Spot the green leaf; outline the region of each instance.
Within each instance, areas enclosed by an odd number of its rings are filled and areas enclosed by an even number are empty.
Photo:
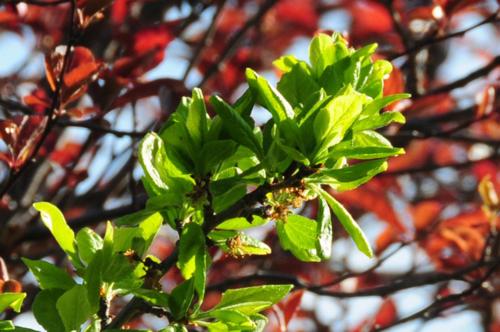
[[[96,233],[92,229],[85,227],[79,231],[76,236],[76,243],[78,254],[81,260],[87,264],[91,262],[95,252],[102,248],[103,244],[103,239]]]
[[[5,293],[0,293],[0,313],[10,307],[12,309],[16,312],[20,312],[21,307],[24,300],[27,294],[23,292],[16,293],[10,292],[3,292]]]
[[[59,332],[66,331],[61,317],[56,307],[57,300],[64,294],[64,291],[59,289],[47,289],[39,292],[36,296],[32,305],[32,310],[37,322],[47,330],[47,332]]]
[[[319,78],[327,67],[338,62],[349,55],[349,51],[345,40],[338,34],[331,37],[325,34],[321,33],[312,38],[309,48],[309,58],[313,68],[313,72],[316,78]]]
[[[222,230],[242,230],[246,229],[260,226],[266,224],[268,220],[255,215],[253,215],[251,221],[247,220],[247,219],[242,217],[234,218],[226,220],[217,226],[216,228]]]
[[[283,56],[274,61],[273,60],[273,65],[277,68],[284,73],[291,71],[294,66],[300,61],[296,57],[291,55],[286,55],[288,56]]]
[[[333,234],[331,216],[329,207],[325,200],[320,198],[318,201],[318,209],[317,216],[318,232],[317,247],[318,255],[322,260],[330,258],[332,249]]]
[[[86,286],[81,285],[77,285],[60,296],[56,303],[56,307],[64,325],[66,331],[80,330],[80,326],[92,315],[91,308],[88,299]]]
[[[379,98],[376,99],[367,105],[363,111],[363,115],[369,116],[378,114],[378,113],[381,109],[394,102],[399,100],[406,99],[411,97],[411,94],[406,93],[402,93],[400,94],[396,94]]]
[[[338,143],[343,139],[345,134],[350,128],[356,120],[362,111],[363,99],[351,89],[347,89],[351,91],[349,94],[337,97],[327,104],[325,108],[319,110],[314,122],[313,128],[317,143],[317,147],[314,156],[315,163],[321,162],[326,156],[326,152],[328,148]]]
[[[330,185],[334,190],[339,191],[352,190],[365,183],[378,174],[386,170],[387,168],[387,162],[383,159],[379,160],[375,160],[362,162],[346,167],[338,169],[325,169],[304,180],[308,183],[317,183]]]
[[[288,250],[297,258],[302,261],[309,262],[319,262],[321,259],[318,253],[317,246],[318,230],[318,226],[317,222],[308,218],[298,215],[289,215],[285,221],[277,221],[277,231],[280,243],[284,250]]]
[[[245,121],[241,115],[234,110],[231,106],[226,103],[218,96],[211,96],[210,101],[214,108],[215,112],[219,115],[223,122],[225,128],[230,135],[232,139],[253,151],[258,157],[263,155],[262,147],[254,133],[252,127]]]
[[[277,86],[278,90],[288,101],[291,105],[293,107],[306,104],[306,102],[315,92],[319,91],[320,87],[312,77],[308,65],[302,61],[297,63],[296,63],[290,71],[282,76]]]
[[[103,279],[102,277],[103,273],[106,269],[111,263],[111,259],[108,261],[104,261],[105,254],[103,250],[97,251],[92,260],[87,267],[85,271],[84,279],[86,283],[88,294],[88,300],[91,307],[91,311],[95,313],[98,309],[100,304],[100,293]]]
[[[132,291],[132,294],[146,301],[155,306],[166,308],[168,308],[169,304],[168,299],[169,298],[168,294],[167,294],[162,291],[151,289],[146,289],[142,288],[140,289],[136,289]]]
[[[386,112],[379,115],[371,116],[363,119],[359,121],[353,125],[353,130],[359,131],[366,130],[371,130],[380,128],[388,125],[393,122],[402,124],[406,121],[404,116],[399,112]]]
[[[141,258],[149,248],[153,240],[161,226],[163,221],[162,215],[158,212],[157,212],[146,217],[134,227],[119,227],[114,230],[113,241],[113,252],[124,252],[129,249],[133,249]]]
[[[143,139],[139,146],[139,159],[145,175],[144,180],[150,188],[154,191],[156,195],[161,195],[171,190],[179,195],[183,195],[192,189],[194,181],[190,176],[182,173],[176,166],[169,157],[166,152],[163,140],[155,133],[148,133]]]
[[[223,293],[221,300],[210,312],[217,310],[233,310],[247,315],[259,312],[282,300],[290,291],[293,287],[293,285],[261,285],[263,286],[258,286],[236,289],[230,289]]]
[[[261,105],[271,113],[275,122],[278,123],[288,118],[292,118],[295,116],[292,108],[285,98],[273,87],[269,84],[267,80],[248,68],[246,70],[246,78],[251,90],[258,99]]]
[[[40,212],[43,223],[49,230],[63,251],[67,254],[71,261],[77,268],[81,267],[81,264],[77,255],[74,240],[75,236],[73,230],[68,225],[61,211],[53,204],[46,202],[38,202],[33,204],[33,207]]]
[[[174,318],[178,320],[186,316],[188,310],[193,300],[194,294],[194,277],[182,283],[175,288],[171,293],[168,300],[170,309]]]
[[[22,258],[22,261],[26,264],[37,280],[41,289],[49,289],[56,288],[60,289],[67,290],[71,288],[75,285],[75,281],[64,271],[56,266],[42,260],[31,260],[26,258]]]
[[[400,148],[386,147],[373,146],[365,147],[355,147],[339,148],[338,145],[330,151],[328,157],[334,159],[338,159],[344,157],[351,159],[356,159],[361,160],[372,159],[385,158],[399,155],[404,154],[404,149]]]
[[[218,166],[236,152],[237,148],[237,142],[230,140],[218,140],[216,141],[207,142],[203,147],[201,153],[201,159],[203,163],[201,173],[202,175],[206,174],[211,171],[214,171],[217,166]]]
[[[210,317],[218,320],[224,323],[227,327],[232,328],[230,327],[237,328],[243,330],[253,330],[256,326],[256,325],[249,316],[236,310],[215,310],[210,313]]]
[[[364,93],[373,98],[379,98],[383,93],[383,82],[385,77],[388,77],[392,70],[392,64],[385,60],[378,60],[373,63],[373,69],[367,81],[360,91],[360,92]]]
[[[201,226],[192,222],[185,225],[180,236],[179,247],[179,256],[177,265],[180,270],[182,275],[186,280],[192,277],[196,269],[196,257],[205,250],[205,237]]]
[[[369,243],[361,228],[359,226],[342,204],[340,203],[328,193],[322,189],[318,187],[317,189],[318,193],[328,204],[332,210],[339,220],[343,227],[346,231],[351,237],[359,250],[367,256],[371,258],[373,256],[373,252]]]
[[[202,91],[198,88],[194,88],[192,92],[192,99],[187,113],[185,125],[195,145],[200,149],[206,138],[208,128],[207,123],[207,112],[205,106],[204,99]]]

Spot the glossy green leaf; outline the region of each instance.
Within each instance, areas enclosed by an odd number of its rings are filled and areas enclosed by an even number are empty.
[[[5,293],[0,293],[0,313],[9,308],[13,309],[16,312],[20,312],[21,307],[24,300],[27,294],[23,292],[16,293],[10,292],[3,292]]]
[[[262,156],[262,147],[249,124],[245,121],[241,115],[234,110],[231,106],[226,103],[218,96],[213,96],[209,99],[214,108],[215,112],[219,115],[223,122],[225,128],[231,136],[232,139],[253,151],[258,156]]]
[[[281,72],[286,73],[292,70],[292,68],[301,60],[299,60],[294,56],[290,55],[286,55],[281,57],[274,61],[273,60],[273,65],[281,71]]]
[[[396,94],[379,98],[376,99],[371,102],[367,105],[363,111],[363,115],[370,116],[378,114],[379,111],[383,108],[391,104],[396,101],[409,98],[411,97],[411,95],[406,93],[402,93],[400,94]]]
[[[285,250],[289,250],[294,256],[300,260],[308,262],[319,262],[321,259],[318,253],[317,247],[318,231],[318,223],[315,221],[299,215],[289,215],[285,221],[277,221],[277,231],[281,247]]]
[[[322,189],[318,187],[318,192],[321,196],[328,204],[346,231],[351,237],[359,250],[367,256],[372,258],[373,252],[369,243],[361,228],[359,226],[342,204],[340,203],[328,193]]]
[[[304,180],[309,183],[316,183],[327,184],[337,191],[352,190],[365,183],[378,174],[386,170],[387,168],[387,162],[383,159],[375,160],[357,163],[353,165],[338,169],[326,169],[319,172]]]
[[[319,198],[318,201],[317,223],[318,231],[317,246],[318,256],[323,260],[330,258],[332,249],[333,235],[332,224],[330,210],[327,203],[323,199]]]
[[[136,289],[132,291],[132,294],[142,299],[155,306],[166,308],[168,308],[169,304],[168,295],[162,291],[153,289],[146,289],[142,288],[140,289]]]
[[[87,290],[85,286],[81,285],[77,285],[60,296],[56,303],[57,310],[67,332],[75,330],[79,330],[81,325],[93,314],[88,299]]]
[[[179,320],[185,316],[193,300],[194,294],[194,279],[192,278],[182,283],[175,288],[171,293],[168,300],[169,302],[169,307],[172,313],[173,317],[177,320]]]
[[[47,289],[39,292],[36,296],[32,305],[32,310],[37,322],[47,330],[47,332],[60,332],[65,331],[65,327],[63,323],[62,319],[56,307],[56,304],[60,297],[64,294],[64,290],[56,289]]]
[[[397,112],[386,112],[379,115],[371,116],[363,119],[354,124],[353,129],[357,131],[378,129],[379,128],[384,127],[388,125],[393,122],[402,124],[406,122],[405,117],[401,113]]]
[[[186,280],[192,277],[196,269],[196,261],[197,255],[200,255],[205,249],[205,237],[201,226],[192,222],[185,225],[180,236],[179,247],[179,256],[177,265],[180,270],[182,275]]]
[[[217,166],[227,159],[236,152],[237,146],[237,142],[230,140],[219,140],[215,141],[207,142],[203,147],[201,153],[201,160],[203,164],[202,167],[201,174],[206,174],[211,171],[214,171],[216,166]]]
[[[186,121],[185,124],[189,134],[195,144],[199,149],[205,141],[208,129],[207,120],[207,112],[205,106],[203,94],[199,88],[195,88],[192,92],[192,97],[186,117]]]
[[[264,108],[266,108],[272,115],[275,122],[278,123],[288,118],[294,118],[294,113],[292,108],[286,99],[282,96],[280,92],[270,85],[267,80],[259,75],[254,71],[248,68],[247,67],[246,74],[247,81],[252,91]]]
[[[72,262],[77,268],[81,266],[77,255],[74,241],[75,237],[73,230],[68,225],[61,211],[53,204],[46,202],[38,202],[33,204],[33,207],[40,212],[43,223],[49,230],[61,248],[69,257]]]
[[[305,62],[302,61],[295,64],[289,72],[283,75],[277,85],[278,91],[285,97],[292,107],[306,104],[306,102],[311,96],[313,94],[319,90],[320,88],[316,81],[311,76],[310,70]]]
[[[23,261],[34,275],[38,282],[41,289],[49,289],[56,288],[60,289],[67,290],[71,288],[75,285],[75,281],[64,271],[58,267],[45,261],[41,260],[31,260],[26,258],[22,258]]]
[[[141,258],[145,254],[161,226],[163,221],[162,215],[158,212],[146,217],[134,227],[118,227],[114,229],[113,244],[113,252],[124,252],[129,249],[133,249]]]
[[[142,166],[145,175],[144,180],[154,191],[158,195],[162,194],[170,190],[180,195],[188,192],[192,189],[194,182],[188,175],[182,173],[170,159],[166,152],[163,140],[155,133],[148,133],[143,139],[139,147],[139,160]]]
[[[215,228],[222,230],[242,230],[246,229],[260,226],[265,224],[269,221],[256,215],[253,215],[251,220],[241,217],[229,219],[220,224]]]
[[[223,293],[221,300],[211,311],[220,310],[234,310],[247,315],[259,312],[281,301],[290,291],[293,287],[293,285],[261,285],[263,286],[258,286],[236,289],[230,289]]]
[[[96,233],[92,229],[85,227],[79,231],[76,236],[76,243],[78,255],[82,261],[88,264],[92,259],[96,251],[102,248],[103,244],[103,239]]]
[[[320,33],[313,38],[309,47],[309,58],[313,68],[313,72],[316,78],[319,78],[328,66],[338,62],[350,54],[345,41],[341,36],[337,34],[332,37],[322,33]]]

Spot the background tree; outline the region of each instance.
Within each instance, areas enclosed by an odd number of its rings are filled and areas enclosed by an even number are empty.
[[[371,42],[379,42],[378,57],[390,60],[396,68],[383,86],[386,94],[409,91],[414,97],[388,108],[404,112],[408,122],[383,129],[394,145],[406,148],[406,155],[389,160],[389,171],[354,191],[332,194],[355,215],[376,251],[376,258],[369,260],[359,254],[341,228],[334,227],[333,257],[327,263],[300,263],[279,248],[275,231],[265,233],[265,242],[273,249],[273,255],[241,260],[223,254],[213,262],[206,305],[217,303],[219,292],[230,287],[267,283],[294,283],[296,292],[269,313],[271,330],[288,325],[288,330],[372,331],[398,326],[404,331],[460,322],[465,331],[498,331],[498,253],[497,224],[499,180],[498,159],[500,133],[497,96],[499,55],[498,4],[493,1],[292,1],[110,1],[32,0],[2,2],[0,16],[2,33],[0,121],[1,155],[0,255],[6,262],[2,269],[3,291],[19,288],[18,279],[28,293],[27,308],[37,290],[19,257],[37,258],[48,257],[62,266],[68,265],[31,206],[34,201],[50,201],[60,206],[73,229],[94,225],[99,233],[104,232],[104,222],[142,209],[146,201],[136,154],[138,142],[148,130],[158,129],[195,85],[203,88],[206,96],[215,93],[233,102],[243,91],[246,67],[255,68],[272,81],[279,75],[270,62],[289,51],[304,59],[309,39],[319,30],[345,31],[347,40],[357,48]],[[176,240],[166,227],[153,245],[153,252],[163,259],[173,252]],[[161,281],[164,288],[171,289],[181,276],[174,268]],[[317,205],[311,202],[301,208],[305,216],[316,216]],[[155,320],[148,315],[130,326],[155,325]],[[262,109],[254,110],[255,120],[264,122]],[[479,180],[490,177],[479,188],[483,198],[478,195]],[[6,312],[6,318],[16,317],[16,312]]]

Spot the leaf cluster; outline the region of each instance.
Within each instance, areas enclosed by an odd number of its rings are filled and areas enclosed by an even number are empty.
[[[145,210],[117,219],[114,226],[109,222],[103,238],[87,227],[75,235],[58,209],[49,203],[36,203],[35,208],[41,212],[42,219],[75,268],[73,275],[45,261],[24,260],[39,282],[41,290],[33,305],[34,314],[40,324],[49,331],[94,331],[109,330],[107,309],[116,296],[133,295],[165,314],[171,324],[161,331],[184,331],[191,325],[206,327],[210,331],[262,331],[267,319],[261,312],[281,300],[291,289],[292,285],[264,285],[225,291],[218,305],[207,311],[201,310],[211,258],[207,249],[214,244],[227,254],[240,258],[251,255],[268,255],[272,251],[267,244],[250,236],[246,231],[274,220],[281,247],[303,262],[318,262],[330,258],[332,249],[332,214],[336,217],[361,251],[371,258],[372,250],[361,229],[349,213],[326,189],[342,191],[356,188],[387,168],[386,158],[404,153],[375,130],[393,122],[404,123],[404,117],[398,112],[380,112],[385,106],[409,95],[383,96],[383,81],[393,68],[388,61],[370,59],[377,45],[369,45],[357,50],[350,48],[340,35],[319,34],[312,40],[309,50],[309,63],[288,55],[273,62],[283,74],[276,87],[251,69],[246,70],[248,88],[235,103],[230,103],[217,96],[212,96],[207,103],[200,89],[194,89],[191,97],[185,97],[159,133],[148,133],[140,143],[138,155],[144,173],[143,182],[149,197]],[[155,257],[145,255],[162,223],[167,224],[179,233],[176,264],[184,280],[169,293],[162,291],[157,281],[168,268]],[[311,200],[318,200],[318,212],[314,220],[297,214],[292,210]],[[252,113],[257,104],[270,113],[270,119],[262,126],[256,126]]]

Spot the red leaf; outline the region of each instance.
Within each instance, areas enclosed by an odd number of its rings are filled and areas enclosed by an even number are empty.
[[[383,251],[391,244],[397,239],[397,234],[391,226],[388,226],[379,234],[376,240],[375,244],[375,248],[377,253],[381,253]]]
[[[397,310],[394,302],[392,299],[388,299],[384,301],[380,307],[378,312],[375,317],[374,324],[375,326],[383,328],[388,326],[393,322],[394,322],[397,316]]]
[[[302,290],[301,290],[291,293],[286,300],[278,304],[284,315],[284,321],[285,325],[284,327],[286,328],[296,312],[299,308],[304,291]]]
[[[133,52],[138,55],[150,52],[154,50],[163,50],[174,38],[170,27],[165,25],[160,26],[152,27],[145,28],[138,31],[133,37]]]
[[[352,37],[355,39],[363,39],[392,31],[392,19],[386,7],[380,3],[373,1],[351,1],[348,5],[350,9],[353,20],[352,27]]]
[[[71,164],[80,154],[82,146],[78,143],[74,142],[66,142],[62,147],[58,148],[50,154],[50,160],[54,162],[59,164],[60,166],[65,167]]]
[[[128,13],[127,0],[115,0],[112,5],[111,14],[111,19],[114,24],[119,25],[120,25],[124,23]]]
[[[443,208],[442,204],[436,201],[424,201],[410,208],[410,212],[412,213],[413,217],[414,226],[417,231],[426,229],[430,224],[436,220]]]

